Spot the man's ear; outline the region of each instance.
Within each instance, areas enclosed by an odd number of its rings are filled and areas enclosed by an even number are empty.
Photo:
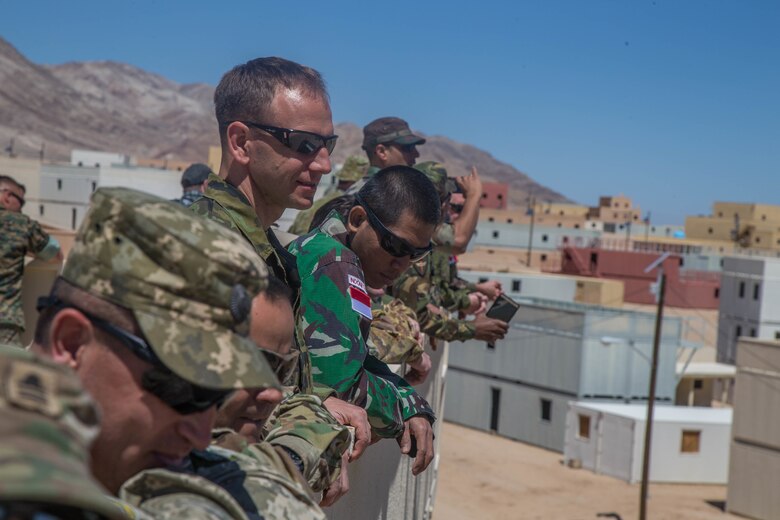
[[[374,155],[382,161],[383,163],[387,161],[388,157],[388,148],[383,144],[377,144],[374,151]]]
[[[50,354],[55,362],[69,366],[75,370],[79,367],[84,347],[95,340],[95,330],[93,325],[85,315],[76,309],[66,308],[60,311],[53,317],[49,330],[49,343]]]
[[[228,152],[235,162],[245,165],[249,162],[249,156],[246,147],[248,141],[249,127],[235,120],[226,127]]]
[[[347,222],[347,228],[348,232],[353,233],[357,232],[361,225],[366,221],[367,217],[366,213],[363,207],[356,205],[350,211],[348,215]]]

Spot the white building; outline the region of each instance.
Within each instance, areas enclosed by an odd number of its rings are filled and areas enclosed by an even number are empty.
[[[780,258],[739,256],[724,258],[723,270],[719,297],[720,301],[717,352],[718,362],[735,364],[737,339],[741,336],[765,339],[780,339]]]
[[[130,156],[116,153],[98,151],[84,150],[77,150],[75,149],[71,151],[71,165],[75,166],[94,167],[117,165],[123,165],[128,166],[132,165],[132,160]]]
[[[728,476],[728,459],[732,417],[732,409],[695,408],[667,406],[656,406],[654,410],[649,475],[650,482],[725,484]],[[578,466],[634,483],[641,481],[647,408],[645,404],[623,404],[571,402],[567,413],[564,459],[569,466]]]

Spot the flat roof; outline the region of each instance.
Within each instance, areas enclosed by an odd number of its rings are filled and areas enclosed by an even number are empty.
[[[692,362],[686,368],[684,362],[678,362],[676,365],[676,373],[685,377],[735,377],[736,373],[736,367],[732,365],[715,362]],[[684,375],[682,372],[685,367]]]
[[[732,409],[726,408],[692,407],[679,406],[658,405],[654,406],[654,415],[653,422],[686,423],[713,424],[721,424],[726,425],[732,423]],[[569,404],[586,409],[645,422],[647,413],[645,404],[639,404],[596,403],[584,401],[573,401]]]

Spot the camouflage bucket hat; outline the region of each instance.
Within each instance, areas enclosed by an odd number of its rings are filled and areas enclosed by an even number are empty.
[[[89,447],[98,432],[99,414],[92,399],[82,388],[78,377],[68,368],[37,357],[30,352],[14,347],[0,347],[0,501],[15,502],[28,502],[76,509],[96,513],[108,518],[128,518],[108,494],[89,474]]]
[[[149,194],[123,188],[101,188],[93,194],[91,206],[78,232],[62,274],[65,280],[101,298],[130,310],[159,360],[178,376],[201,387],[217,389],[265,387],[278,387],[279,383],[257,345],[247,338],[252,298],[268,286],[268,268],[251,247],[233,232],[216,223],[206,220],[178,205]]]
[[[438,193],[441,200],[444,200],[450,192],[447,181],[447,171],[441,163],[434,161],[427,161],[414,165],[413,167],[425,174],[434,185]]]
[[[335,175],[339,181],[344,181],[355,182],[361,179],[365,176],[369,166],[368,160],[366,157],[353,155],[348,157],[345,161],[342,167]]]

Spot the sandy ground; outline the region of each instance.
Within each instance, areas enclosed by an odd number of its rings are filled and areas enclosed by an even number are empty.
[[[618,513],[623,520],[638,519],[639,484],[630,485],[622,481],[583,469],[571,469],[563,465],[561,454],[450,423],[443,423],[441,436],[439,478],[434,513],[434,520],[477,519],[529,519],[594,520],[598,513]],[[650,484],[647,517],[654,520],[736,519],[740,517],[721,512],[726,495],[726,486],[713,485]]]

